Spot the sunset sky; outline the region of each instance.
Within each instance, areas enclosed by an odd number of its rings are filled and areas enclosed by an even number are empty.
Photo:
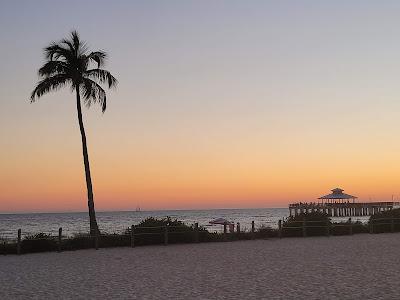
[[[365,201],[389,200],[400,193],[400,1],[171,1],[2,1],[0,5],[0,52],[2,60],[0,73],[0,212],[59,211],[86,211],[87,205],[81,145],[74,95],[67,89],[43,97],[37,103],[29,104],[29,97],[38,79],[37,70],[44,61],[42,48],[65,37],[75,28],[93,50],[104,49],[110,54],[106,67],[120,81],[117,90],[108,92],[108,108],[103,115],[99,106],[84,111],[97,210],[166,209],[271,207],[286,207],[289,202],[313,200],[337,186]]]

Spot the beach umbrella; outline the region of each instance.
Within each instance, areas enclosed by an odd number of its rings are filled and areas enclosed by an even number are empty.
[[[218,218],[216,219],[211,221],[208,223],[215,225],[229,225],[229,230],[230,232],[234,232],[234,223],[231,222],[223,218]]]
[[[223,218],[218,218],[209,222],[211,224],[217,224],[222,225],[227,224],[231,224],[233,223]]]

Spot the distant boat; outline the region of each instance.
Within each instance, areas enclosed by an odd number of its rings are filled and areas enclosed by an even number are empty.
[[[137,206],[135,211],[138,212],[142,211],[140,210],[142,209],[138,206]]]

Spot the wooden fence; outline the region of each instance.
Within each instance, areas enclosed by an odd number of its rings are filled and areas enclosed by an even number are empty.
[[[169,225],[165,226],[154,226],[148,227],[132,225],[126,233],[116,234],[106,234],[108,233],[93,236],[89,235],[79,235],[80,238],[91,240],[92,248],[99,249],[101,239],[104,239],[108,237],[129,237],[129,243],[132,248],[137,246],[137,240],[143,236],[160,236],[164,245],[169,245],[171,236],[175,235],[184,234],[191,236],[191,242],[198,243],[200,232],[198,223],[195,223],[192,230],[178,230],[183,226],[173,226]],[[56,250],[60,253],[63,249],[63,241],[68,239],[63,234],[63,229],[59,227],[58,235],[45,235],[37,237],[31,237],[28,239],[23,240],[22,235],[22,230],[18,228],[17,235],[17,239],[9,241],[15,241],[16,247],[16,252],[18,255],[22,253],[22,245],[24,241],[52,241],[56,243]],[[227,242],[229,233],[227,229],[229,224],[227,223],[223,225],[222,240]],[[255,227],[255,222],[252,220],[250,233],[252,239],[254,239]],[[237,229],[236,233],[243,233],[240,229],[240,223],[237,223],[236,227]],[[5,239],[3,243],[6,243]]]
[[[331,223],[329,219],[325,222],[321,221],[309,221],[305,220],[299,221],[291,221],[289,226],[285,226],[281,220],[279,220],[278,225],[278,234],[279,238],[284,237],[284,233],[288,231],[296,229],[297,230],[301,229],[302,236],[305,237],[307,236],[307,229],[322,229],[325,231],[325,235],[327,236],[331,235],[333,229],[342,227],[343,228],[347,228],[348,235],[352,235],[356,225],[368,226],[368,232],[372,234],[374,233],[387,232],[392,232],[400,231],[400,218],[384,218],[370,219],[367,225],[361,224],[358,222],[352,222],[351,217],[347,222],[339,223]],[[292,225],[298,223],[297,227]],[[382,227],[387,227],[382,231]],[[396,231],[396,226],[398,228]]]
[[[141,236],[153,236],[157,235],[162,237],[163,244],[168,246],[171,235],[180,234],[191,234],[192,242],[199,243],[199,226],[196,222],[192,230],[174,231],[172,230],[182,226],[163,226],[145,227],[132,225],[129,231],[122,234],[104,234],[92,236],[88,235],[81,237],[87,238],[93,241],[92,248],[99,249],[100,239],[110,236],[122,236],[129,237],[130,247],[134,248],[137,244],[137,239]],[[295,230],[302,233],[299,235],[307,238],[309,230],[318,229],[322,229],[326,236],[331,235],[334,228],[343,228],[348,235],[352,235],[354,231],[354,226],[360,226],[361,223],[353,222],[350,217],[347,222],[341,223],[332,223],[328,220],[327,222],[319,221],[291,221],[289,225],[281,220],[278,223],[277,236],[281,238],[285,237],[285,233]],[[368,233],[391,232],[400,231],[400,218],[381,218],[379,219],[371,219],[368,224],[362,226],[368,226]],[[51,240],[56,243],[58,252],[63,251],[63,229],[59,228],[57,236],[52,236],[46,235],[42,238],[32,239],[35,240]],[[22,231],[18,228],[16,244],[16,254],[22,254]],[[227,241],[228,235],[233,233],[228,233],[227,228],[228,224],[224,224],[224,228],[222,236],[222,241]],[[255,239],[255,222],[252,221],[250,234],[251,239]],[[236,223],[236,234],[245,233],[240,230],[240,223]]]

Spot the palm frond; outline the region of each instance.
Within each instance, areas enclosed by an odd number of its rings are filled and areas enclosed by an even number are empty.
[[[63,87],[67,84],[72,82],[71,78],[68,77],[64,74],[58,74],[60,75],[55,75],[51,77],[46,78],[39,82],[38,84],[31,94],[31,102],[33,102],[38,98],[51,91],[54,91],[59,89]]]
[[[108,71],[103,69],[91,69],[84,72],[84,76],[90,79],[97,80],[101,83],[106,83],[110,89],[112,87],[116,87],[116,86],[118,82],[116,78]]]
[[[43,77],[47,77],[62,73],[66,74],[70,70],[68,64],[63,61],[48,61],[39,69],[38,74],[39,76]]]
[[[63,47],[59,44],[58,44],[54,42],[44,49],[45,58],[51,61],[51,60],[55,60],[62,59],[66,61],[71,60],[73,57],[73,52]]]
[[[80,87],[83,96],[87,107],[90,107],[92,103],[97,103],[97,102],[101,105],[103,114],[106,109],[106,93],[102,87],[94,81],[90,79],[86,78],[84,78],[82,83]]]
[[[64,44],[64,45],[68,46],[68,47],[71,52],[75,52],[76,49],[75,49],[73,44],[72,41],[71,41],[67,39],[62,39],[60,42],[60,44]]]
[[[74,46],[74,49],[77,50],[79,49],[80,45],[80,38],[78,32],[76,30],[72,30],[71,35],[71,40]]]
[[[68,38],[62,40],[58,43],[54,42],[44,49],[44,53],[47,60],[43,66],[38,71],[39,75],[42,79],[37,85],[32,93],[30,98],[32,102],[43,95],[51,91],[56,90],[68,84],[73,92],[76,86],[78,86],[86,105],[89,106],[93,103],[100,103],[103,113],[106,109],[106,94],[100,84],[106,84],[109,88],[117,86],[117,79],[109,72],[100,68],[105,62],[107,55],[104,51],[89,52],[86,43],[80,40],[78,33],[74,29]],[[97,63],[97,68],[88,70],[90,63]]]
[[[94,51],[96,52],[92,52],[87,56],[89,60],[91,60],[97,63],[97,67],[99,68],[104,65],[105,61],[107,57],[107,54],[103,51]]]

